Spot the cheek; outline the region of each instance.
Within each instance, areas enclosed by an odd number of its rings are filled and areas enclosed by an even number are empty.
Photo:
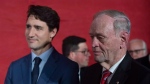
[[[86,57],[82,57],[82,60],[80,61],[87,62],[88,60],[88,58]]]
[[[107,42],[110,42],[108,43],[109,47],[115,49],[119,49],[120,47],[120,41],[117,40],[119,39],[113,39]]]
[[[86,59],[82,56],[78,56],[76,59],[81,62],[85,60]]]
[[[26,28],[25,32],[25,36],[29,35],[28,34],[28,30]]]
[[[48,33],[37,33],[36,36],[42,39],[46,39],[49,40],[50,38]]]
[[[138,54],[143,55],[144,55],[144,52],[141,52]]]

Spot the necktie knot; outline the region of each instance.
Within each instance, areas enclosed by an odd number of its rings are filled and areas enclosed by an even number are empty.
[[[109,76],[110,76],[111,72],[109,70],[105,70],[104,72],[103,70],[103,75],[101,80],[101,84],[106,84],[106,81]]]
[[[42,58],[36,57],[34,58],[35,64],[33,65],[39,65],[42,60],[40,59]]]

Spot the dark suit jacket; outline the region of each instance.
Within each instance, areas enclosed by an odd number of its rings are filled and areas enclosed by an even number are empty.
[[[86,68],[87,68],[89,67],[84,67],[80,69],[80,72],[79,76],[80,74],[80,79],[79,84],[83,84],[81,83],[83,78],[85,78],[82,76],[84,76]]]
[[[51,55],[48,59],[44,67],[38,80],[38,83],[36,84],[79,84],[78,73],[78,64],[70,60],[64,56],[63,56],[60,54],[54,49]],[[5,80],[5,84],[31,84],[31,54],[28,55],[16,61],[12,62],[8,70],[7,75]]]
[[[143,65],[149,68],[150,70],[150,63],[149,58],[149,54],[146,56],[135,60],[137,61]]]
[[[127,53],[125,57],[118,67],[113,76],[112,79],[111,79],[109,84],[150,84],[150,71],[149,69],[144,67],[132,59],[130,55]],[[95,64],[90,66],[86,71],[83,79],[82,80],[82,84],[100,84],[100,82],[102,74],[101,75],[102,71],[102,66],[99,66],[101,65],[97,63]]]

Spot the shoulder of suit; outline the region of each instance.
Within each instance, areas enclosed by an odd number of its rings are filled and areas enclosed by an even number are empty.
[[[77,63],[69,59],[65,56],[64,56],[58,52],[58,51],[54,49],[52,53],[54,59],[58,60],[56,61],[58,62],[62,65],[63,65],[67,66],[66,65],[68,66],[71,65],[69,66],[78,65]]]
[[[101,70],[102,68],[102,66],[98,63],[94,63],[96,64],[93,64],[88,67],[87,66],[87,70],[91,70],[91,71],[96,69],[97,70]]]
[[[146,73],[150,73],[150,70],[146,67],[138,62],[134,61],[132,65],[132,68],[133,66],[136,71],[141,71],[138,73],[143,73],[141,72]]]
[[[27,54],[29,55],[26,55],[22,57],[17,59],[17,60],[11,62],[14,64],[18,64],[22,62],[27,59],[31,59],[31,54]]]

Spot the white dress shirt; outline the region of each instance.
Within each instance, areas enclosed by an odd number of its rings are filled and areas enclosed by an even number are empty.
[[[116,70],[119,65],[122,61],[124,59],[125,55],[119,60],[119,61],[112,66],[109,70],[112,74],[107,78],[107,84],[109,84],[110,81]],[[103,68],[103,71],[107,69]]]

